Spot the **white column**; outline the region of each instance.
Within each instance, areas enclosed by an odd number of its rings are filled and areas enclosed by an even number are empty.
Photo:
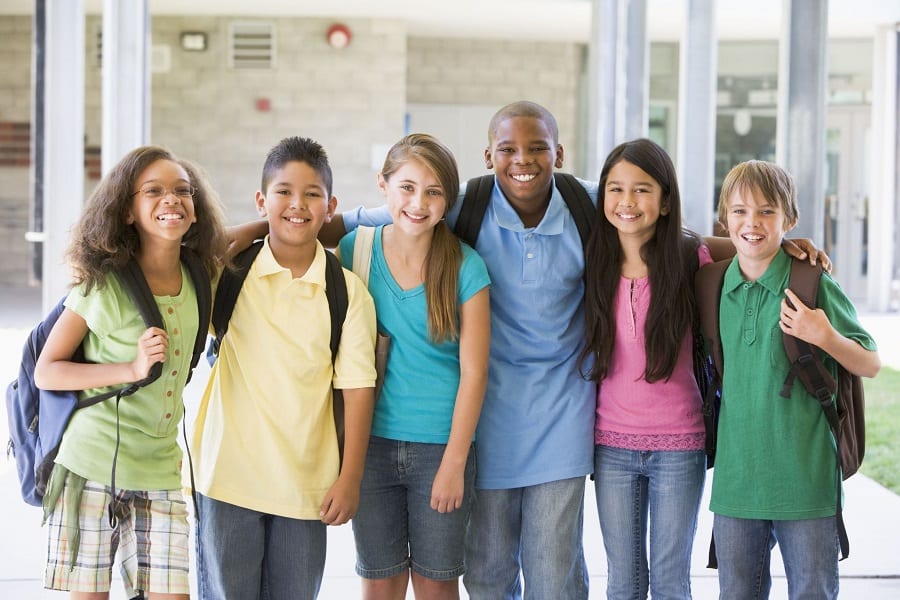
[[[102,144],[101,165],[104,174],[129,151],[148,142],[150,129],[150,95],[149,42],[150,38],[147,0],[105,0],[103,15],[102,78]]]
[[[647,15],[646,0],[628,0],[625,15],[625,27],[620,30],[619,46],[621,50],[624,73],[624,119],[619,142],[647,136],[648,132],[649,104],[649,45],[647,33]]]
[[[588,95],[588,128],[587,161],[585,172],[588,179],[597,181],[605,157],[615,145],[615,139],[617,76],[617,42],[618,38],[619,0],[594,0],[592,8],[592,26],[589,50]]]
[[[683,225],[703,235],[711,235],[713,228],[713,208],[716,200],[714,196],[717,69],[717,39],[715,23],[715,0],[686,0],[686,26],[680,52],[677,145],[677,160],[682,206]]]
[[[783,30],[779,48],[780,64],[778,83],[779,93],[776,134],[776,161],[790,172],[797,188],[800,220],[792,235],[811,238],[821,246],[824,238],[823,216],[825,184],[824,180],[825,156],[827,61],[827,24],[828,0],[784,0]]]
[[[892,282],[900,282],[900,275],[896,270],[900,260],[900,247],[894,234],[900,226],[898,219],[897,206],[900,195],[899,169],[900,161],[900,132],[898,87],[900,83],[900,65],[897,60],[900,49],[900,29],[895,25],[878,28],[874,38],[873,69],[872,135],[871,196],[869,202],[867,272],[867,297],[870,310],[882,312],[898,308],[890,306]]]
[[[70,230],[81,214],[84,198],[84,138],[85,40],[84,9],[82,0],[48,0],[46,5],[45,120],[44,158],[45,166],[44,193],[43,291],[42,301],[45,312],[65,294],[72,277],[64,263],[64,255],[70,240]]]

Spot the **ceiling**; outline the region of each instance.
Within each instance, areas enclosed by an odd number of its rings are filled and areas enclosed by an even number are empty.
[[[303,16],[340,19],[375,18],[406,21],[410,35],[426,37],[461,37],[521,39],[524,35],[537,41],[552,40],[588,41],[592,0],[333,0],[326,2],[319,0],[233,0],[149,0],[151,14],[202,14],[256,16]],[[717,13],[717,30],[720,39],[774,39],[779,37],[782,7],[782,0],[713,0]],[[871,37],[878,25],[900,24],[900,0],[829,0],[829,37],[850,38]],[[683,29],[686,0],[648,0],[648,32],[651,40],[678,40]],[[0,14],[31,14],[35,0],[1,0]],[[82,0],[87,13],[101,12],[103,0]]]

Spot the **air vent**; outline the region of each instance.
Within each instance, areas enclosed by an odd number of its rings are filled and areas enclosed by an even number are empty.
[[[275,36],[273,22],[232,22],[229,28],[229,67],[236,69],[269,69],[275,66]]]

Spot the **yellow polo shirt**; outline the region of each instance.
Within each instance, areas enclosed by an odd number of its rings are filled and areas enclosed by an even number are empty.
[[[349,305],[335,364],[332,370],[330,344],[330,313],[325,291],[325,249],[318,244],[315,259],[305,275],[297,279],[275,261],[267,240],[247,274],[199,408],[192,443],[197,490],[208,497],[260,512],[292,518],[318,520],[321,502],[339,474],[339,459],[334,421],[331,389],[374,387],[376,373],[373,362],[376,326],[373,302],[361,280],[345,269]]]

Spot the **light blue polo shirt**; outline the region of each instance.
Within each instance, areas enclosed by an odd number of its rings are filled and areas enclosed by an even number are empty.
[[[477,431],[477,487],[484,489],[512,489],[587,475],[593,471],[593,440],[595,385],[580,376],[577,360],[584,338],[583,278],[584,262],[582,246],[575,222],[555,185],[547,211],[538,226],[527,229],[496,183],[475,248],[486,264],[491,278],[491,342],[489,382]],[[376,225],[391,221],[387,209],[360,209],[342,214],[348,231],[359,224]],[[455,225],[464,195],[464,185],[458,201],[446,218],[451,228]],[[596,204],[597,184],[581,182]]]

